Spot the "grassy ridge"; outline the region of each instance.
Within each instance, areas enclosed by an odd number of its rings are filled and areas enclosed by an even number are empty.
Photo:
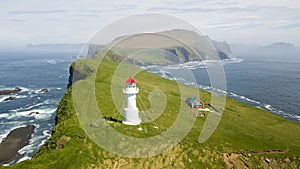
[[[31,160],[26,161],[13,165],[7,168],[119,168],[181,168],[185,167],[192,168],[222,168],[234,166],[238,168],[246,167],[255,168],[267,168],[270,166],[281,168],[300,168],[300,124],[283,119],[268,112],[251,106],[240,103],[232,99],[227,98],[225,110],[219,125],[217,129],[209,139],[209,140],[202,144],[198,142],[199,135],[206,118],[201,117],[197,117],[194,125],[186,137],[173,148],[159,155],[147,158],[126,158],[118,156],[106,151],[97,145],[86,135],[79,122],[73,106],[72,96],[72,89],[68,89],[57,110],[57,123],[53,130],[54,132],[51,137],[34,156]],[[157,130],[153,129],[153,123],[143,123],[143,132],[137,133],[136,127],[128,126],[118,123],[111,124],[117,131],[137,137],[147,137],[159,134],[169,127],[173,123],[177,116],[178,106],[182,100],[176,83],[145,71],[141,71],[135,77],[138,82],[138,88],[143,89],[139,94],[141,99],[145,101],[143,106],[138,100],[138,107],[143,111],[150,107],[150,102],[147,98],[151,95],[147,91],[158,88],[166,94],[167,100],[167,105],[163,114],[155,120],[162,130]],[[110,91],[111,82],[113,77],[114,71],[119,64],[108,59],[104,59],[99,68],[96,78],[96,96],[99,106],[105,115],[121,121],[123,117],[112,111],[116,109],[112,101],[112,97]],[[93,59],[78,61],[82,64],[86,65],[95,71],[96,68]],[[201,99],[208,103],[210,102],[210,93],[199,90]],[[194,90],[186,86],[186,90]],[[190,116],[193,112],[187,112]],[[104,100],[102,96],[107,96]],[[274,152],[270,150],[279,150]]]

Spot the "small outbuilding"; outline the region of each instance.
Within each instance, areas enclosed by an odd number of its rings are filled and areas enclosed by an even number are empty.
[[[203,102],[195,96],[196,97],[191,98],[187,98],[186,101],[187,105],[191,108],[193,108],[200,109],[198,108],[203,109],[204,107],[204,102]]]

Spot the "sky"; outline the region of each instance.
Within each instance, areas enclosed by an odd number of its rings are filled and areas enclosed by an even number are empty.
[[[292,43],[297,46],[300,46],[300,1],[296,0],[265,0],[261,1],[253,0],[188,0],[184,1],[160,0],[154,0],[142,2],[138,0],[125,1],[117,0],[104,1],[102,0],[53,0],[49,1],[43,0],[12,0],[6,1],[2,0],[0,3],[0,49],[17,48],[25,47],[28,44],[53,43],[83,43],[87,41],[99,30],[114,21],[130,15],[146,13],[157,13],[168,14],[182,19],[192,24],[201,32],[215,40],[231,43],[236,43],[262,45],[268,45],[274,42],[285,42]]]

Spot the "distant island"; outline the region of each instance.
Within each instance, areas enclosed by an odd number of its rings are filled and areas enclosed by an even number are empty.
[[[280,42],[277,42],[273,43],[269,45],[261,47],[260,48],[276,49],[295,49],[295,47],[292,43]]]
[[[26,47],[28,49],[32,49],[49,50],[69,50],[67,49],[72,50],[80,50],[84,45],[84,43],[73,44],[71,43],[54,43],[56,44],[48,43],[43,43],[41,44],[27,44]]]
[[[88,48],[86,53],[84,57],[91,57],[107,48],[113,48],[114,54],[114,58],[118,60],[125,60],[123,59],[134,61],[138,65],[144,65],[161,64],[161,65],[182,63],[194,61],[213,60],[220,60],[229,59],[233,57],[229,44],[226,42],[220,42],[210,39],[208,36],[200,35],[190,30],[176,29],[166,31],[153,33],[143,33],[131,35],[127,35],[115,38],[113,41],[105,45],[93,44],[87,44]],[[137,54],[132,55],[130,54],[137,52]]]
[[[283,42],[275,42],[271,44],[263,46],[254,45],[240,44],[230,44],[230,48],[231,48],[233,53],[238,54],[243,54],[254,53],[263,54],[282,53],[282,54],[287,53],[300,51],[300,48],[291,43]]]

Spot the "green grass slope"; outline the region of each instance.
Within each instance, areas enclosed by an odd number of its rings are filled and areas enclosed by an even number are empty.
[[[77,115],[74,109],[72,97],[72,88],[67,90],[58,107],[56,117],[58,122],[53,129],[53,133],[49,140],[44,144],[31,160],[21,162],[5,168],[271,168],[300,168],[300,124],[289,121],[258,108],[240,103],[227,97],[224,113],[216,130],[210,138],[205,142],[201,144],[198,141],[200,132],[207,117],[197,117],[195,122],[192,128],[184,138],[177,145],[161,154],[152,157],[144,158],[132,158],[120,157],[105,150],[97,145],[87,136],[79,122]],[[184,102],[180,97],[178,86],[175,82],[141,70],[135,77],[138,87],[143,90],[138,94],[143,103],[137,100],[139,109],[143,111],[147,110],[151,104],[149,100],[150,95],[148,91],[158,88],[166,95],[167,101],[165,110],[155,121],[160,128],[159,130],[152,128],[154,122],[142,123],[143,131],[138,132],[137,126],[127,126],[117,122],[109,123],[109,125],[119,132],[136,137],[148,137],[160,134],[172,125],[178,114],[179,105]],[[104,58],[97,72],[96,81],[96,94],[97,102],[102,111],[104,116],[117,120],[122,120],[123,117],[119,114],[111,111],[116,109],[112,101],[111,88],[111,83],[115,69],[121,63]],[[95,60],[92,58],[87,60],[76,61],[96,71]],[[211,98],[211,94],[205,91],[199,90],[199,94],[204,102],[209,103]],[[194,116],[190,109],[186,109],[186,115]],[[190,87],[184,86],[187,91],[195,91]],[[102,96],[106,96],[104,100]]]

